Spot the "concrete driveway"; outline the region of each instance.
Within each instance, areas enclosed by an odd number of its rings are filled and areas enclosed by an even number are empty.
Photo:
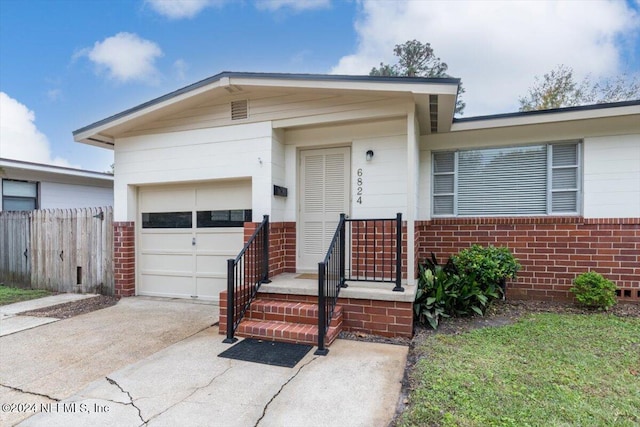
[[[2,361],[0,376],[5,387],[0,388],[0,403],[38,402],[35,407],[27,407],[28,414],[4,413],[0,424],[27,426],[141,426],[387,426],[392,419],[398,400],[408,347],[338,340],[332,345],[328,357],[316,356],[310,351],[295,368],[284,368],[216,357],[230,346],[223,343],[210,315],[216,307],[185,302],[157,301],[129,298],[108,309],[69,319],[73,324],[93,324],[93,333],[79,334],[65,331],[63,321],[0,338]],[[32,353],[25,348],[20,355],[11,355],[8,365],[17,365],[18,369],[6,368],[4,354],[21,345],[39,348],[38,356],[27,363],[35,371],[19,366]],[[59,338],[77,351],[72,351],[59,342],[49,350],[42,343]],[[7,344],[4,339],[29,334],[29,338]],[[84,354],[71,364],[64,361],[77,353]],[[121,340],[128,340],[129,345],[117,344]]]
[[[94,381],[206,329],[219,320],[218,306],[208,304],[201,304],[180,300],[141,298],[123,298],[115,306],[0,337],[0,403],[51,403],[65,399],[82,389]],[[0,415],[0,425],[11,425],[34,414],[1,410]]]

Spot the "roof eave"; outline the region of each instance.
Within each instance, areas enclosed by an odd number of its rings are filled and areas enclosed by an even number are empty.
[[[108,129],[167,107],[181,101],[218,88],[228,88],[231,92],[234,86],[282,87],[295,88],[339,90],[402,92],[417,95],[441,94],[445,95],[456,94],[460,79],[450,78],[408,78],[384,77],[328,75],[300,74],[254,73],[223,72],[217,75],[185,87],[109,117],[74,131],[73,136],[75,141],[109,148],[113,147],[113,138],[105,134]]]
[[[640,114],[640,100],[572,107],[501,114],[454,119],[451,131],[462,131],[493,128],[518,126],[577,120],[605,118],[619,116]]]
[[[92,171],[74,168],[44,164],[4,158],[0,158],[0,167],[4,167],[8,169],[18,169],[26,171],[39,172],[86,178],[112,182],[114,179],[112,174],[102,172]]]

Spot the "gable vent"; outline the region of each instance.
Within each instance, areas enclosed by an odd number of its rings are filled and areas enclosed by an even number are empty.
[[[234,120],[246,119],[248,116],[248,101],[246,100],[231,101],[231,119]]]

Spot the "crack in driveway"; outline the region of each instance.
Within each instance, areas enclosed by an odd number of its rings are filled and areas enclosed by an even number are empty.
[[[104,378],[111,384],[117,387],[124,394],[128,397],[129,401],[128,403],[119,402],[108,399],[104,399],[104,400],[119,404],[126,405],[124,406],[130,405],[136,409],[139,417],[142,423],[141,425],[147,425],[150,419],[154,418],[155,416],[150,418],[149,420],[145,420],[142,414],[141,410],[134,402],[134,400],[130,393],[121,387],[118,382],[107,376]],[[186,336],[185,336],[169,345],[173,345],[186,340],[210,328],[216,324],[210,326],[206,326]],[[45,395],[41,395],[56,401],[60,401],[59,399],[55,399]],[[80,360],[75,364],[81,363],[85,358]],[[22,391],[23,390],[15,389],[18,391]],[[31,394],[37,394],[36,392]]]
[[[43,397],[53,401],[58,402],[61,400],[50,396],[49,395],[35,392],[33,392],[16,387],[11,386],[3,384],[0,384],[0,386],[11,390],[26,394]]]
[[[206,384],[202,386],[195,387],[191,393],[173,404],[157,414],[149,418],[147,422],[153,419],[158,417],[171,409],[177,405],[183,402],[192,396],[197,392],[211,385],[214,381],[222,376],[228,372],[234,366],[228,366],[224,371],[219,374],[215,376]]]
[[[262,414],[259,418],[254,425],[254,427],[257,427],[266,415],[267,410],[270,405],[277,397],[282,391],[300,372],[304,368],[317,359],[318,357],[316,356],[308,362],[304,364],[297,370],[295,374],[290,377],[271,398],[264,407]]]
[[[114,385],[119,388],[122,393],[126,394],[129,398],[130,402],[125,404],[126,405],[130,405],[134,407],[137,411],[139,417],[142,422],[142,425],[145,425],[149,422],[143,419],[141,411],[139,407],[135,405],[134,400],[130,393],[122,388],[116,381],[108,377],[104,377],[110,384]]]

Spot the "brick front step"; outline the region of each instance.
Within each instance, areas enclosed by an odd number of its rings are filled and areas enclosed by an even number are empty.
[[[260,339],[267,341],[273,341],[317,345],[318,341],[317,326],[305,324],[258,320],[243,319],[236,330],[236,335],[242,337]],[[341,328],[338,326],[330,326],[325,339],[325,345],[329,346],[338,336]]]
[[[252,303],[245,316],[245,319],[273,321],[289,323],[296,323],[308,325],[317,325],[318,321],[318,306],[314,304],[286,301],[275,301],[263,299],[258,299]],[[339,320],[342,324],[342,306],[336,306],[331,326],[337,326]]]
[[[236,332],[236,336],[248,337],[265,340],[317,345],[318,335],[318,305],[299,302],[279,301],[259,299],[253,301],[243,320],[239,324]],[[332,320],[325,339],[325,345],[330,345],[337,337],[342,328],[343,314],[341,306],[336,306]]]

